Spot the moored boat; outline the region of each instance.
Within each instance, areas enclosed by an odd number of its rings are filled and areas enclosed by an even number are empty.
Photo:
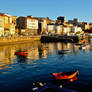
[[[24,51],[18,50],[20,51],[15,52],[15,55],[26,56],[28,56],[28,51]]]
[[[63,88],[63,86],[61,85],[58,86],[54,84],[46,83],[43,84],[42,82],[36,82],[38,83],[33,83],[33,89],[32,87],[31,92],[77,92],[71,89]]]
[[[86,45],[82,45],[78,48],[84,50],[86,49]]]
[[[69,82],[73,82],[77,80],[78,78],[76,76],[72,78],[67,80]]]
[[[70,50],[61,50],[57,52],[59,53],[57,54],[63,54],[72,53],[72,51]]]
[[[67,79],[71,79],[75,77],[77,75],[78,71],[77,69],[76,71],[70,72],[63,72],[55,73],[51,74],[55,77],[56,81],[58,79],[62,80]]]
[[[79,46],[84,44],[82,43],[77,43],[74,45],[78,45]]]

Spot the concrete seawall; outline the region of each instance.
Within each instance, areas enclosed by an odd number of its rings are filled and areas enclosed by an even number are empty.
[[[11,44],[22,43],[36,41],[40,41],[41,37],[42,36],[32,36],[28,37],[9,37],[5,38],[7,37],[0,38],[0,45]]]
[[[60,42],[58,41],[63,42],[78,42],[79,41],[79,37],[77,36],[42,36],[41,39],[42,42]]]
[[[47,42],[78,42],[79,41],[79,37],[77,36],[33,36],[27,37],[29,36],[25,36],[21,37],[4,37],[0,38],[0,45],[6,45],[10,44],[23,43],[36,41]]]

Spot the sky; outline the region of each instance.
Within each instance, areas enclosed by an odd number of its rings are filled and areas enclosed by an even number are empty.
[[[66,21],[71,20],[75,19],[73,18],[77,18],[80,20],[78,21],[85,22],[92,22],[92,0],[0,0],[0,12],[3,13],[7,13],[14,16],[26,16],[31,15],[35,17],[49,17],[51,19],[56,20],[58,16],[64,16],[66,17]]]

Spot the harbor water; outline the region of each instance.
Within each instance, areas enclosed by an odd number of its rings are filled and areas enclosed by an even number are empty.
[[[55,84],[56,79],[53,79],[52,73],[61,72],[65,72],[72,71],[78,69],[79,71],[78,79],[76,81],[69,83],[71,82],[67,82],[61,83],[65,88],[72,89],[78,92],[91,92],[92,90],[92,54],[91,43],[88,46],[85,50],[80,50],[78,46],[73,43],[63,43],[59,42],[55,43],[41,43],[40,41],[34,42],[12,45],[8,45],[0,46],[0,92],[29,92],[32,87],[32,83],[35,82],[41,81],[42,82],[53,83]],[[21,50],[27,50],[28,54],[27,56],[21,56],[15,55],[15,52]],[[61,49],[67,49],[72,51],[72,53],[60,55],[58,53],[59,50],[63,50]],[[57,86],[57,83],[56,84]]]

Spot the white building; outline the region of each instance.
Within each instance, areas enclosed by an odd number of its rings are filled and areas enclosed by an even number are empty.
[[[13,35],[15,34],[15,25],[12,25],[11,23],[10,30],[10,34]]]
[[[38,28],[38,20],[30,18],[27,18],[27,29],[32,29],[33,31],[33,29],[37,30]]]
[[[48,33],[50,33],[55,34],[56,32],[57,25],[53,24],[49,24],[48,26],[47,24],[47,29]]]
[[[26,35],[25,34],[27,35],[36,34],[38,33],[38,19],[31,17],[33,18],[29,17],[19,17],[17,20],[17,27],[21,30],[20,34]],[[22,30],[23,30],[23,31],[22,32]],[[25,31],[24,32],[24,30],[25,30]]]
[[[63,25],[57,25],[56,31],[57,29],[57,34],[62,34],[63,27],[61,26]]]
[[[81,27],[73,26],[71,28],[71,34],[73,35],[77,34],[75,35],[83,33],[82,28]]]
[[[0,36],[3,36],[4,34],[4,21],[3,16],[0,16]]]

